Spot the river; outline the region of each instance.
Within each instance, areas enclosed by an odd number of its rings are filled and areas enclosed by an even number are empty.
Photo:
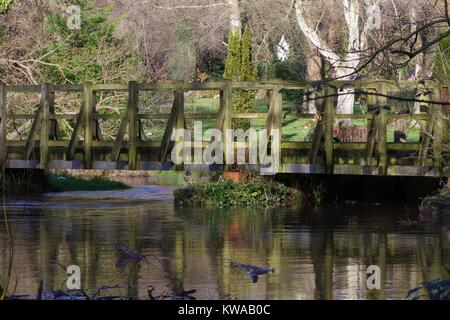
[[[450,233],[447,228],[418,225],[406,228],[398,225],[398,219],[414,211],[416,205],[365,203],[341,203],[331,208],[316,210],[309,208],[261,210],[239,209],[174,209],[171,186],[144,185],[121,191],[57,193],[35,198],[8,200],[7,210],[14,237],[14,267],[12,281],[16,294],[35,294],[42,279],[46,291],[65,288],[66,275],[62,266],[80,265],[82,288],[91,293],[101,286],[119,286],[102,293],[148,299],[148,288],[154,286],[154,295],[165,292],[172,276],[182,281],[186,290],[195,289],[194,296],[198,299],[404,299],[409,289],[417,287],[421,282],[449,276],[442,266],[450,263]],[[148,260],[138,264],[118,265],[117,243],[124,243],[148,256]],[[260,277],[255,284],[245,272],[231,269],[231,262],[274,268],[275,272]],[[367,269],[368,265],[379,265],[381,272],[381,289],[367,289]],[[0,226],[0,273],[5,274],[7,266],[6,234],[3,222]]]

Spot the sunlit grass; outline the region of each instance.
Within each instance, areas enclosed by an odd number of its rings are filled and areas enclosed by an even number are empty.
[[[311,119],[284,119],[282,129],[283,141],[310,141],[312,137],[316,122]],[[214,114],[218,112],[220,103],[219,99],[213,96],[209,97],[201,96],[199,97],[193,96],[185,102],[185,112],[194,113],[210,113]],[[154,141],[158,141],[162,139],[165,129],[166,123],[153,121],[151,127],[146,130],[146,134]],[[406,140],[407,143],[415,143],[419,142],[420,132],[420,126],[416,125],[414,120],[407,121]],[[259,96],[255,101],[252,111],[256,113],[263,113],[268,111],[267,102]],[[283,101],[283,113],[295,112],[298,102],[296,101]],[[263,129],[265,125],[265,119],[252,119],[251,124],[252,128],[259,130]],[[387,143],[394,143],[394,126],[391,122],[387,127]],[[203,133],[214,127],[214,120],[203,120],[202,125]],[[368,121],[364,119],[356,119],[352,121],[354,126],[368,126]],[[360,108],[355,104],[355,114],[361,113]],[[189,129],[192,129],[192,123],[187,123]],[[169,104],[164,107],[170,110]]]

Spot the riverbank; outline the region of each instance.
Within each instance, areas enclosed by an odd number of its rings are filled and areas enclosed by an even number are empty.
[[[60,174],[51,173],[38,169],[6,169],[1,176],[0,190],[0,194],[19,196],[34,195],[49,192],[82,191],[124,190],[128,188],[127,184],[107,178],[97,176],[91,177],[76,177],[64,172]]]

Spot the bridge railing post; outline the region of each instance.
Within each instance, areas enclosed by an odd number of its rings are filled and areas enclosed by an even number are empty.
[[[324,126],[325,124],[324,133],[325,159],[325,166],[327,174],[332,174],[334,169],[333,150],[333,134],[334,114],[335,112],[334,107],[335,95],[336,91],[329,87],[324,90],[325,98],[325,103]]]
[[[176,105],[177,110],[175,127],[176,131],[185,129],[185,125],[184,102],[184,91],[179,89],[175,91],[175,99],[177,102],[177,107]],[[183,134],[177,134],[176,137],[177,141],[175,142],[178,144],[183,144],[182,158],[183,156],[183,164],[190,162],[191,153],[186,151],[191,149],[186,147],[184,136],[184,131]],[[183,166],[178,166],[176,170],[183,170]]]
[[[433,134],[433,164],[436,170],[441,174],[442,172],[442,166],[443,162],[442,155],[442,149],[444,130],[444,121],[443,110],[442,105],[438,104],[432,104],[431,112],[435,113],[434,114],[435,124]],[[437,84],[433,89],[432,95],[434,101],[438,102],[442,101],[440,88]]]
[[[282,118],[283,120],[282,113],[282,94],[278,86],[273,89],[272,95],[273,105],[273,118],[272,129],[274,129],[274,133],[272,137],[272,142],[275,146],[274,154],[272,154],[274,172],[280,172],[282,153]]]
[[[7,157],[7,93],[6,84],[0,81],[0,167],[6,161]]]
[[[379,121],[379,155],[380,159],[379,168],[379,173],[383,175],[387,174],[387,164],[388,166],[387,159],[387,110],[383,108],[380,110]]]
[[[93,109],[93,85],[90,81],[84,84],[83,91],[83,98],[84,118],[84,159],[85,169],[92,169],[92,140],[93,132],[92,128],[93,116],[92,117]]]
[[[233,147],[232,135],[231,137],[227,134],[228,130],[232,128],[233,106],[233,100],[232,83],[230,80],[226,80],[225,85],[223,89],[224,116],[223,124],[222,129],[222,137],[223,149],[225,156],[225,163],[228,164],[234,162],[234,152],[231,152]],[[231,148],[231,150],[227,149]]]
[[[138,126],[137,119],[139,98],[139,94],[137,82],[131,81],[129,84],[129,94],[127,108],[129,125],[129,137],[128,160],[128,170],[136,170],[137,166],[137,144]]]
[[[41,98],[40,102],[42,111],[42,120],[40,138],[40,169],[46,169],[48,164],[49,154],[48,155],[49,147],[49,139],[50,117],[50,106],[51,102],[50,85],[44,82],[41,87]]]
[[[387,167],[388,163],[387,158],[387,109],[386,111],[387,100],[386,96],[388,92],[387,91],[387,87],[386,83],[382,82],[377,86],[377,92],[383,96],[378,96],[378,104],[380,112],[378,118],[378,142],[379,164],[378,163],[379,170],[379,174],[383,175],[387,174]]]
[[[57,121],[55,117],[56,116],[55,109],[55,94],[54,90],[50,90],[49,95],[49,115],[51,119],[48,121],[50,121],[49,126],[49,138],[52,140],[58,140],[58,128]]]

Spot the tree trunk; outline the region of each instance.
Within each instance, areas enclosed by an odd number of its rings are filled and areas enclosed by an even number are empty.
[[[310,42],[334,69],[335,77],[341,80],[352,80],[350,75],[358,66],[362,51],[366,45],[366,38],[368,27],[367,22],[362,31],[359,26],[360,14],[360,5],[358,0],[343,0],[343,8],[345,20],[348,31],[348,46],[346,55],[342,57],[335,52],[320,38],[315,29],[310,26],[306,21],[303,1],[299,0],[295,5],[297,21],[301,30]],[[346,114],[352,114],[355,100],[352,89],[342,88],[339,93],[337,108],[337,113]],[[346,119],[342,121],[347,127],[352,125],[351,119]]]
[[[321,76],[322,60],[320,55],[315,47],[311,46],[311,55],[308,60],[307,68],[308,80],[313,81],[321,80]],[[306,105],[305,108],[309,114],[313,114],[317,113],[316,100],[309,100]],[[307,97],[309,99],[314,99],[315,96],[314,92]]]
[[[231,30],[236,31],[240,34],[242,29],[242,25],[240,12],[239,5],[239,0],[228,0],[228,2],[230,6],[230,26]]]
[[[353,114],[353,113],[355,98],[354,94],[352,89],[345,88],[341,90],[340,90],[338,98],[337,106],[336,110],[338,114]],[[352,125],[352,120],[350,119],[343,119],[343,120],[339,122],[345,127],[351,127]]]

